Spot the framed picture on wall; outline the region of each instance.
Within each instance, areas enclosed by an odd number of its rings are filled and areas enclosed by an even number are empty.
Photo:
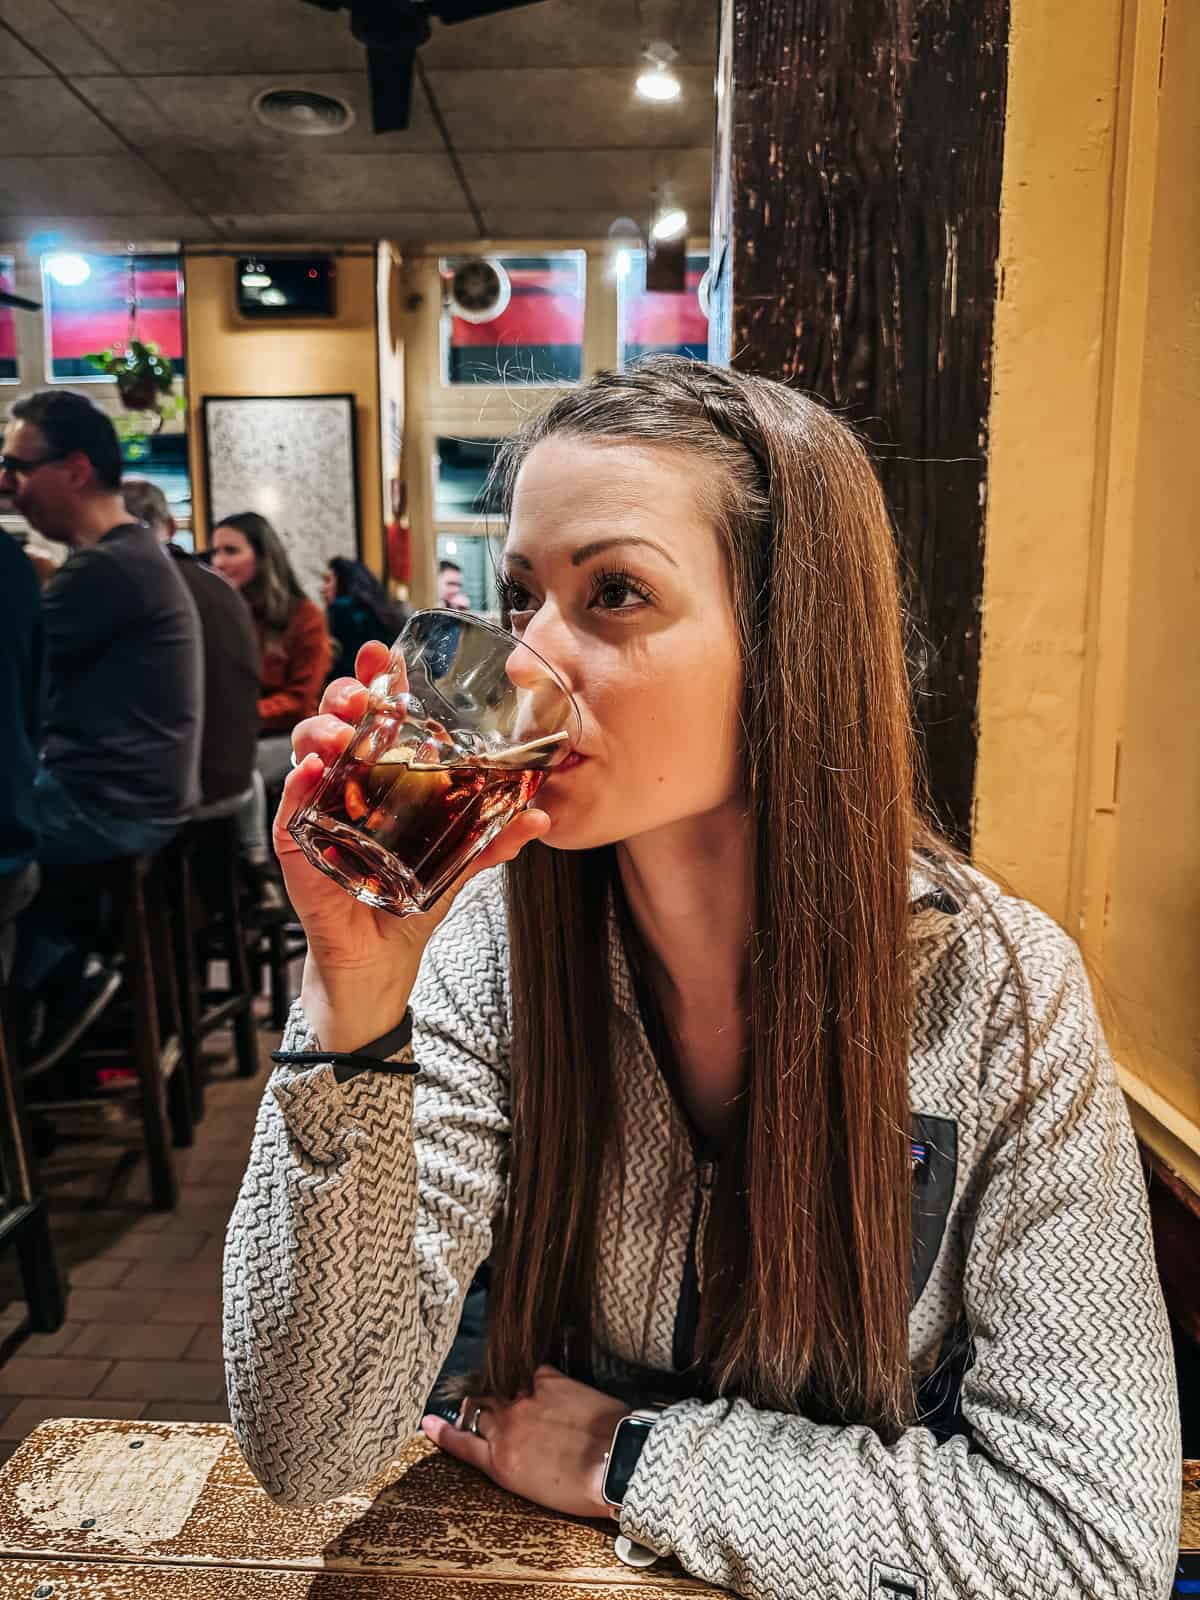
[[[202,397],[207,516],[212,529],[225,517],[252,510],[266,517],[279,534],[302,588],[316,600],[324,568],[333,555],[361,559],[361,526],[358,487],[354,396],[347,393],[284,397]]]

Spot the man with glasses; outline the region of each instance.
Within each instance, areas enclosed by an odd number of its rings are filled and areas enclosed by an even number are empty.
[[[68,390],[45,390],[14,402],[4,433],[0,490],[44,537],[69,544],[72,553],[46,585],[43,601],[47,664],[47,689],[41,757],[35,783],[39,859],[47,886],[25,917],[18,981],[27,990],[40,989],[58,967],[82,969],[77,927],[66,926],[79,913],[69,902],[70,867],[160,849],[198,804],[203,681],[200,626],[192,598],[152,529],[132,520],[122,500],[120,446],[110,418],[85,396]]]

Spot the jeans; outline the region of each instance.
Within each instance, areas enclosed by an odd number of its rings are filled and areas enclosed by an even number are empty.
[[[81,976],[85,959],[104,925],[106,908],[85,902],[74,892],[69,874],[59,869],[94,864],[133,855],[158,853],[173,838],[183,821],[121,817],[90,808],[73,798],[54,773],[42,767],[34,780],[40,838],[37,858],[43,871],[42,890],[19,922],[19,949],[15,978],[19,987],[28,991],[40,988],[51,975],[68,963]]]

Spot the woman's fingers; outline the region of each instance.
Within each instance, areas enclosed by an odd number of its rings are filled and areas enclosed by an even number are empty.
[[[290,820],[312,797],[325,774],[326,766],[316,754],[308,753],[287,776],[284,783],[280,804],[273,823],[273,842],[276,855],[280,858],[299,849],[286,829]]]
[[[536,809],[527,809],[518,815],[467,868],[461,880],[463,884],[477,873],[512,860],[529,843],[544,836],[550,831],[551,820],[548,814]]]
[[[357,723],[366,712],[368,700],[368,691],[365,685],[353,678],[343,677],[331,682],[324,690],[319,709],[321,715],[335,717],[352,724]]]
[[[422,1430],[438,1449],[462,1461],[488,1475],[492,1474],[490,1449],[487,1441],[480,1435],[473,1434],[433,1414],[424,1416],[421,1423]]]
[[[361,685],[367,685],[378,675],[388,669],[390,664],[394,672],[398,666],[403,677],[403,664],[398,655],[395,661],[391,661],[391,652],[388,646],[379,641],[368,641],[361,646],[357,655],[355,665],[355,674]],[[402,683],[397,687],[403,693],[404,684]],[[338,680],[338,683],[349,682],[353,680]]]
[[[317,754],[326,765],[331,765],[348,745],[354,735],[354,728],[352,724],[331,714],[322,714],[299,723],[292,735],[293,751],[297,765],[311,754]]]

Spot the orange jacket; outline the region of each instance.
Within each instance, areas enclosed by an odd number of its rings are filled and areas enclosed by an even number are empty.
[[[260,697],[258,701],[259,734],[290,732],[299,721],[316,714],[322,687],[328,674],[331,658],[331,646],[323,612],[313,601],[305,599],[298,602],[282,635],[267,633],[257,620],[260,657]]]

